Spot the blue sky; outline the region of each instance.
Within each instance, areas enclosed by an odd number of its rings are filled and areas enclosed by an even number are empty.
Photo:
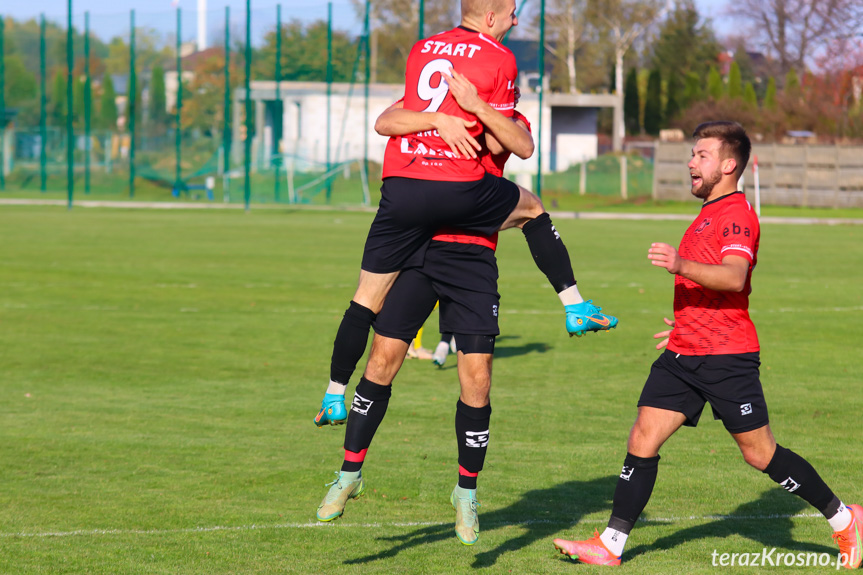
[[[73,0],[73,13],[76,26],[83,26],[83,12],[89,11],[94,30],[98,29],[110,34],[123,33],[129,12],[134,7],[138,24],[166,28],[173,26],[171,15],[174,5],[172,0]],[[253,22],[267,19],[270,26],[275,19],[275,4],[282,4],[283,21],[293,16],[313,19],[326,18],[326,0],[252,0]],[[36,18],[42,12],[51,20],[65,22],[67,0],[2,0],[2,13],[18,19]],[[230,6],[233,21],[238,22],[245,10],[245,0],[208,0],[208,10],[211,15],[208,27],[214,35],[221,27],[225,5]],[[730,33],[734,28],[732,20],[723,16],[726,0],[695,0],[702,15],[711,18],[719,35]],[[338,28],[353,28],[357,20],[350,0],[333,0],[334,19]],[[194,19],[188,11],[196,11],[198,0],[179,0],[184,12],[184,36],[193,35],[195,28]],[[538,0],[528,0],[534,5]]]

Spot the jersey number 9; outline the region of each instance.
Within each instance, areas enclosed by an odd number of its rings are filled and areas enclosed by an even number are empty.
[[[449,90],[448,84],[441,75],[437,87],[431,86],[431,81],[435,74],[440,73],[449,73],[450,68],[454,68],[453,63],[446,59],[435,59],[426,64],[422,70],[418,81],[417,90],[417,95],[422,100],[431,102],[422,112],[435,112],[439,109]]]

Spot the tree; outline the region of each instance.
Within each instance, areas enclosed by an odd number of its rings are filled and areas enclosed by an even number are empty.
[[[610,40],[615,66],[615,84],[621,104],[615,109],[615,113],[622,115],[623,95],[619,89],[623,84],[623,75],[624,57],[634,42],[645,33],[650,26],[664,15],[667,9],[667,4],[661,0],[591,0],[590,4],[593,17],[599,26],[602,34]],[[622,149],[622,139],[625,129],[623,118],[617,117],[618,131],[613,134],[614,150]]]
[[[649,135],[656,136],[658,135],[663,122],[662,113],[661,74],[658,69],[654,69],[650,73],[647,90],[644,115],[644,129]]]
[[[194,70],[194,77],[183,85],[183,109],[181,119],[181,125],[184,130],[196,128],[208,134],[213,135],[221,133],[224,123],[224,57],[221,53],[199,61]],[[238,87],[242,79],[238,69],[231,76],[231,91]]]
[[[624,114],[626,129],[629,134],[639,134],[641,131],[640,116],[640,106],[638,84],[638,73],[636,68],[631,68],[626,78],[626,82],[624,92]]]
[[[785,76],[784,92],[790,96],[799,96],[801,88],[799,77],[795,69],[790,68]]]
[[[102,129],[116,131],[118,114],[116,103],[116,96],[111,75],[106,73],[103,77],[102,84],[102,94],[100,100],[100,112],[98,125]]]
[[[740,99],[743,97],[743,87],[740,69],[736,61],[732,61],[729,72],[727,91],[727,95],[731,100]]]
[[[724,91],[724,86],[720,75],[716,67],[712,66],[709,71],[707,81],[707,96],[715,101],[717,101],[722,98]]]
[[[151,77],[149,89],[148,116],[151,123],[157,126],[164,126],[167,121],[165,78],[164,68],[160,65],[155,65],[151,71]]]
[[[752,82],[746,82],[744,88],[744,92],[743,99],[749,106],[756,109],[758,105],[757,96]]]
[[[27,70],[21,57],[17,54],[5,55],[5,102],[8,107],[13,107],[18,109],[17,123],[22,126],[38,122],[38,84],[35,76]]]
[[[763,48],[775,57],[779,64],[779,73],[784,74],[793,68],[801,72],[806,68],[807,60],[826,49],[837,39],[852,37],[858,33],[863,20],[863,4],[858,0],[773,0],[768,2],[763,0],[739,0],[734,3],[736,17],[750,25],[750,36],[758,41]]]
[[[327,81],[327,23],[321,20],[304,25],[300,20],[293,20],[282,27],[281,51],[282,53],[281,66],[282,79],[294,81]],[[353,67],[358,47],[358,42],[352,41],[346,32],[334,31],[332,35],[333,73],[333,82],[348,82],[352,80]],[[259,79],[274,79],[277,37],[275,27],[264,36],[264,44],[253,58],[253,77]]]
[[[772,111],[777,111],[777,88],[775,78],[771,76],[768,80],[767,87],[763,103],[765,109]]]
[[[546,8],[546,36],[545,49],[563,63],[566,71],[565,79],[562,83],[564,92],[576,93],[576,54],[591,37],[591,26],[588,10],[588,0],[553,0]],[[538,27],[539,13],[535,18],[534,27]]]
[[[668,81],[666,103],[664,115],[666,122],[670,122],[678,116],[681,110],[681,98],[682,100],[681,87],[678,74],[672,74]]]
[[[50,103],[50,117],[52,121],[52,125],[59,127],[65,127],[67,110],[66,75],[66,71],[58,68],[54,75]]]
[[[371,45],[374,56],[371,65],[371,81],[402,83],[407,57],[409,52],[420,36],[425,37],[453,28],[460,20],[459,4],[455,2],[425,2],[424,25],[423,33],[419,34],[417,4],[415,0],[377,0],[371,4],[370,26],[372,31]],[[362,21],[365,11],[365,0],[352,0],[358,19]]]
[[[688,107],[702,98],[703,91],[702,88],[702,79],[694,72],[689,72],[685,78],[685,83],[683,95],[683,107]]]
[[[85,90],[86,86],[85,79],[81,77],[76,77],[74,80],[73,99],[73,104],[74,116],[73,120],[74,124],[77,129],[83,129],[85,122]]]
[[[715,34],[709,21],[702,22],[693,0],[677,0],[673,9],[659,27],[658,35],[650,48],[652,53],[651,59],[652,67],[683,75],[693,72],[702,77],[706,74],[710,63],[715,61],[722,48],[716,39]]]

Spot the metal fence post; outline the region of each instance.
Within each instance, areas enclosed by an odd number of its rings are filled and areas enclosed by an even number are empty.
[[[4,19],[0,15],[0,191],[5,190],[5,136],[6,124],[5,101],[5,71],[4,48]]]
[[[134,198],[135,188],[134,180],[135,178],[135,139],[136,134],[135,115],[137,102],[136,101],[136,81],[135,58],[136,54],[135,37],[135,9],[130,10],[130,79],[128,91],[128,100],[127,113],[130,139],[129,184],[129,194],[130,198]]]
[[[67,84],[66,88],[67,108],[66,126],[67,132],[67,210],[72,208],[74,188],[74,141],[73,118],[73,56],[74,52],[73,39],[72,16],[72,0],[68,0],[67,7],[67,44],[66,48],[67,70]]]
[[[46,56],[45,37],[45,19],[44,14],[40,14],[40,189],[42,192],[46,191],[47,177],[46,162],[47,164],[46,149],[47,132],[46,123],[46,69],[45,60]]]
[[[181,56],[181,9],[178,5],[176,13],[176,58],[177,80],[176,101],[175,106],[176,110],[175,157],[176,162],[175,167],[175,193],[180,194],[182,189],[181,180],[181,116],[183,84],[182,79]]]
[[[281,67],[282,45],[281,38],[282,34],[281,25],[281,4],[276,5],[276,51],[275,74],[275,98],[276,102],[275,109],[276,113],[280,113],[282,109],[280,93]],[[273,120],[273,137],[277,152],[277,159],[274,163],[274,198],[275,202],[280,202],[280,173],[281,155],[280,144],[283,120],[283,115]]]
[[[89,21],[89,10],[84,14],[85,20],[84,52],[85,56],[85,77],[84,110],[85,146],[84,168],[85,172],[85,194],[90,194],[91,142],[91,120],[92,92],[90,62]]]
[[[223,128],[223,197],[224,201],[230,201],[230,161],[232,137],[230,123],[231,98],[230,93],[230,8],[226,5],[225,10],[225,63],[224,80],[225,84],[224,91]]]
[[[543,113],[544,82],[545,78],[545,50],[544,46],[545,38],[545,0],[541,0],[540,11],[540,29],[539,52],[538,56],[539,60],[539,110],[537,136],[537,167],[536,188],[535,193],[541,198],[542,178],[542,157],[543,127],[542,123]]]
[[[244,204],[247,211],[249,210],[251,189],[250,182],[251,146],[253,119],[252,120],[250,85],[251,67],[251,10],[250,6],[251,0],[246,0],[246,34],[245,57],[245,117],[246,135],[244,143]]]

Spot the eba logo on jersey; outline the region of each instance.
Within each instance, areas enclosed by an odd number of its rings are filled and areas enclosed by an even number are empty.
[[[746,237],[751,237],[751,230],[747,227],[742,227],[733,222],[730,228],[727,226],[723,229],[722,236],[725,237],[729,236],[731,234],[736,235],[740,235],[741,233]]]

